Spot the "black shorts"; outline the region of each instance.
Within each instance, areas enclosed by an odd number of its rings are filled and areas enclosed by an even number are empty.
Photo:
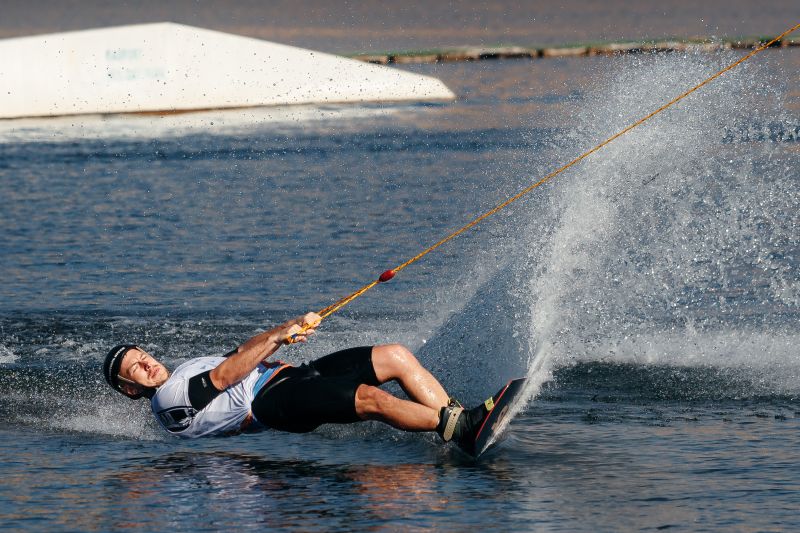
[[[355,410],[355,399],[356,389],[363,384],[375,386],[379,385],[372,362],[372,347],[358,347],[335,352],[302,366],[285,368],[277,374],[257,393],[252,405],[253,414],[259,422],[273,429],[297,433],[309,432],[326,423],[336,423],[345,424],[360,421]]]

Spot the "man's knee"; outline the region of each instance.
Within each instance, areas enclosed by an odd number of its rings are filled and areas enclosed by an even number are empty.
[[[389,344],[374,347],[373,359],[377,355],[379,364],[390,368],[395,371],[391,373],[401,372],[404,369],[411,368],[420,364],[412,352],[407,348],[400,344]]]
[[[355,402],[355,409],[358,416],[363,419],[369,418],[385,411],[389,403],[395,399],[392,395],[374,386],[362,384],[356,389]]]

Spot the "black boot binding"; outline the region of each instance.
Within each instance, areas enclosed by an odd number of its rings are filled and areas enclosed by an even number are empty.
[[[493,398],[489,398],[479,406],[466,410],[458,402],[451,399],[448,405],[440,410],[440,420],[436,430],[446,443],[453,439],[459,447],[470,455],[474,455],[475,449],[475,439],[484,421],[493,407]]]

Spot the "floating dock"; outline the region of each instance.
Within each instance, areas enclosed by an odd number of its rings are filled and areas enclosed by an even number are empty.
[[[449,101],[456,97],[439,79],[343,57],[236,35],[171,23],[154,23],[0,40],[0,119],[90,114],[137,113],[170,113],[216,109],[282,105],[422,101]]]

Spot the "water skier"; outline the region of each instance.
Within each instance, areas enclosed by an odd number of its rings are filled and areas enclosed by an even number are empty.
[[[278,361],[266,361],[293,335],[298,342],[305,342],[321,319],[316,313],[308,313],[253,337],[224,357],[200,357],[186,361],[172,372],[137,345],[118,345],[109,352],[104,363],[104,376],[111,387],[132,399],[149,398],[153,412],[162,427],[174,435],[189,438],[273,429],[298,433],[309,432],[326,423],[348,424],[366,420],[377,420],[406,431],[436,431],[445,442],[452,440],[468,453],[472,453],[475,437],[489,412],[490,400],[472,409],[466,410],[448,396],[443,387],[406,347],[395,344],[352,348],[333,353],[298,367]],[[410,399],[401,399],[379,388],[381,384],[396,380]]]

